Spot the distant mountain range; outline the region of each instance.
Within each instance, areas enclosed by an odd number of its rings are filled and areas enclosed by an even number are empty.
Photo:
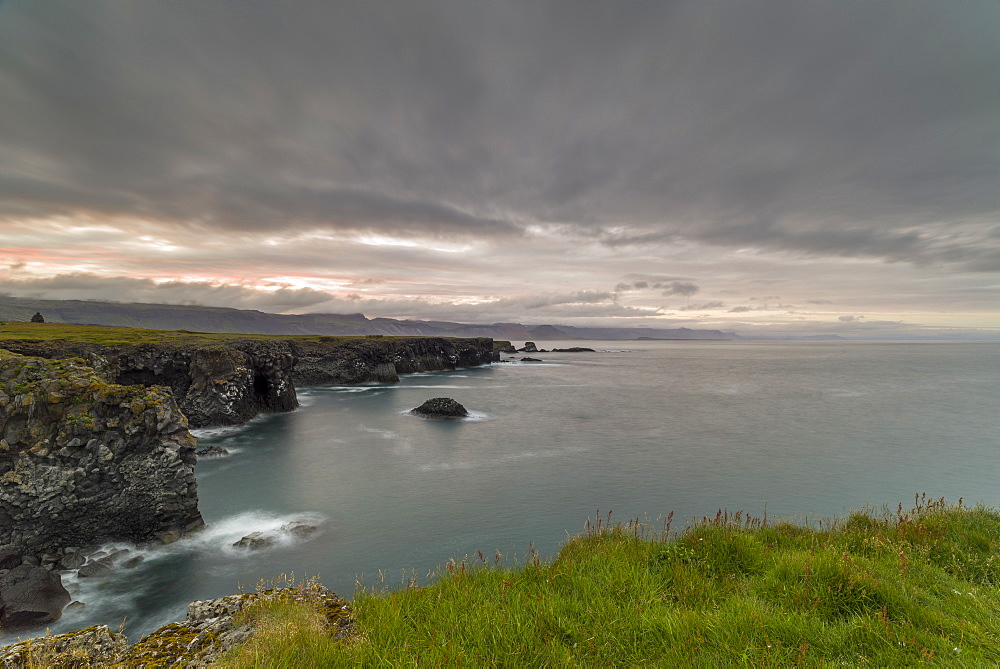
[[[581,339],[626,340],[642,338],[653,339],[688,339],[711,340],[742,339],[738,334],[714,330],[631,328],[587,328],[559,325],[528,326],[516,323],[470,324],[439,321],[422,321],[379,318],[370,319],[362,314],[303,314],[295,315],[273,314],[252,310],[199,306],[67,300],[49,300],[0,296],[0,321],[27,321],[39,311],[47,322],[103,325],[154,329],[257,334],[365,335],[370,334],[405,336],[492,337],[497,339],[546,341]]]

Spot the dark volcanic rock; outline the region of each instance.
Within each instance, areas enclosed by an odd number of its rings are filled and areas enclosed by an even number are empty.
[[[493,350],[493,340],[488,338],[453,339],[432,337],[399,339],[367,338],[346,339],[325,337],[316,341],[295,340],[290,343],[296,359],[293,376],[295,383],[302,385],[360,384],[370,382],[397,383],[401,374],[445,370],[488,364],[499,359],[499,354]]]
[[[568,352],[572,353],[581,352],[595,352],[595,350],[591,348],[581,347],[572,347],[563,349],[555,348],[551,350],[554,352]]]
[[[78,576],[82,578],[107,576],[113,572],[113,568],[110,560],[104,558],[99,560],[90,562],[79,568],[78,572]]]
[[[197,505],[194,442],[168,388],[109,384],[80,359],[50,360],[23,357],[0,351],[0,500],[0,549],[28,555],[55,553],[56,549],[118,540],[141,542],[174,538],[203,524]]]
[[[456,418],[467,417],[469,414],[465,407],[452,398],[448,398],[441,397],[427,400],[420,406],[410,411],[414,414],[428,417],[447,418]]]
[[[538,350],[535,343],[531,341],[527,341],[522,349],[516,349],[520,352],[528,352],[526,353],[538,352]]]
[[[521,361],[526,362],[542,362],[542,360],[534,358],[529,357],[528,357],[521,358]]]
[[[37,566],[22,565],[12,569],[0,578],[0,627],[25,627],[47,623],[59,619],[63,607],[70,602],[71,597],[62,584],[59,575]]]
[[[257,531],[247,535],[232,544],[234,547],[252,550],[257,550],[269,547],[273,545],[277,542],[277,538],[274,534]]]
[[[230,454],[228,450],[220,446],[214,445],[200,449],[195,452],[198,457],[220,457],[227,456]]]

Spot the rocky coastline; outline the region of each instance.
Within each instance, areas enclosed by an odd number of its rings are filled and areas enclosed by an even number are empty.
[[[403,374],[488,364],[500,358],[492,339],[398,338],[297,338],[234,339],[204,344],[133,344],[106,346],[82,341],[17,339],[0,342],[0,629],[36,626],[55,620],[70,600],[59,580],[59,572],[93,563],[95,569],[114,566],[85,558],[88,548],[108,541],[168,542],[202,526],[194,472],[196,443],[188,428],[243,424],[258,414],[290,411],[298,406],[295,385],[393,383]]]

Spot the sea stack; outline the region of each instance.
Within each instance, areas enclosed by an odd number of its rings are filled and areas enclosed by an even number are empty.
[[[440,397],[427,400],[420,406],[411,410],[411,413],[425,417],[442,418],[458,418],[467,417],[469,414],[467,410],[462,404],[451,398]]]

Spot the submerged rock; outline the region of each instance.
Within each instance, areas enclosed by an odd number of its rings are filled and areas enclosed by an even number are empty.
[[[64,606],[72,600],[69,593],[63,586],[59,575],[39,566],[21,565],[10,570],[0,578],[0,628],[26,627],[48,623],[58,619]]]
[[[563,349],[555,348],[551,350],[554,352],[568,352],[572,353],[581,352],[595,352],[595,349],[584,347],[571,347]]]
[[[272,531],[257,531],[249,534],[232,544],[235,547],[250,550],[257,550],[267,548],[276,544],[283,534],[299,539],[309,536],[317,531],[317,527],[300,520],[293,520]]]
[[[427,400],[423,404],[416,408],[412,409],[410,413],[427,417],[446,418],[456,418],[467,417],[469,414],[466,408],[458,402],[451,398],[440,397]]]
[[[542,362],[542,360],[535,358],[527,357],[523,357],[525,358],[521,358],[521,361],[526,362]]]
[[[257,531],[247,535],[232,544],[234,547],[252,550],[259,550],[273,545],[277,542],[277,538],[274,534]]]
[[[220,446],[213,445],[198,450],[194,453],[199,457],[222,457],[227,456],[230,454],[228,450]]]

